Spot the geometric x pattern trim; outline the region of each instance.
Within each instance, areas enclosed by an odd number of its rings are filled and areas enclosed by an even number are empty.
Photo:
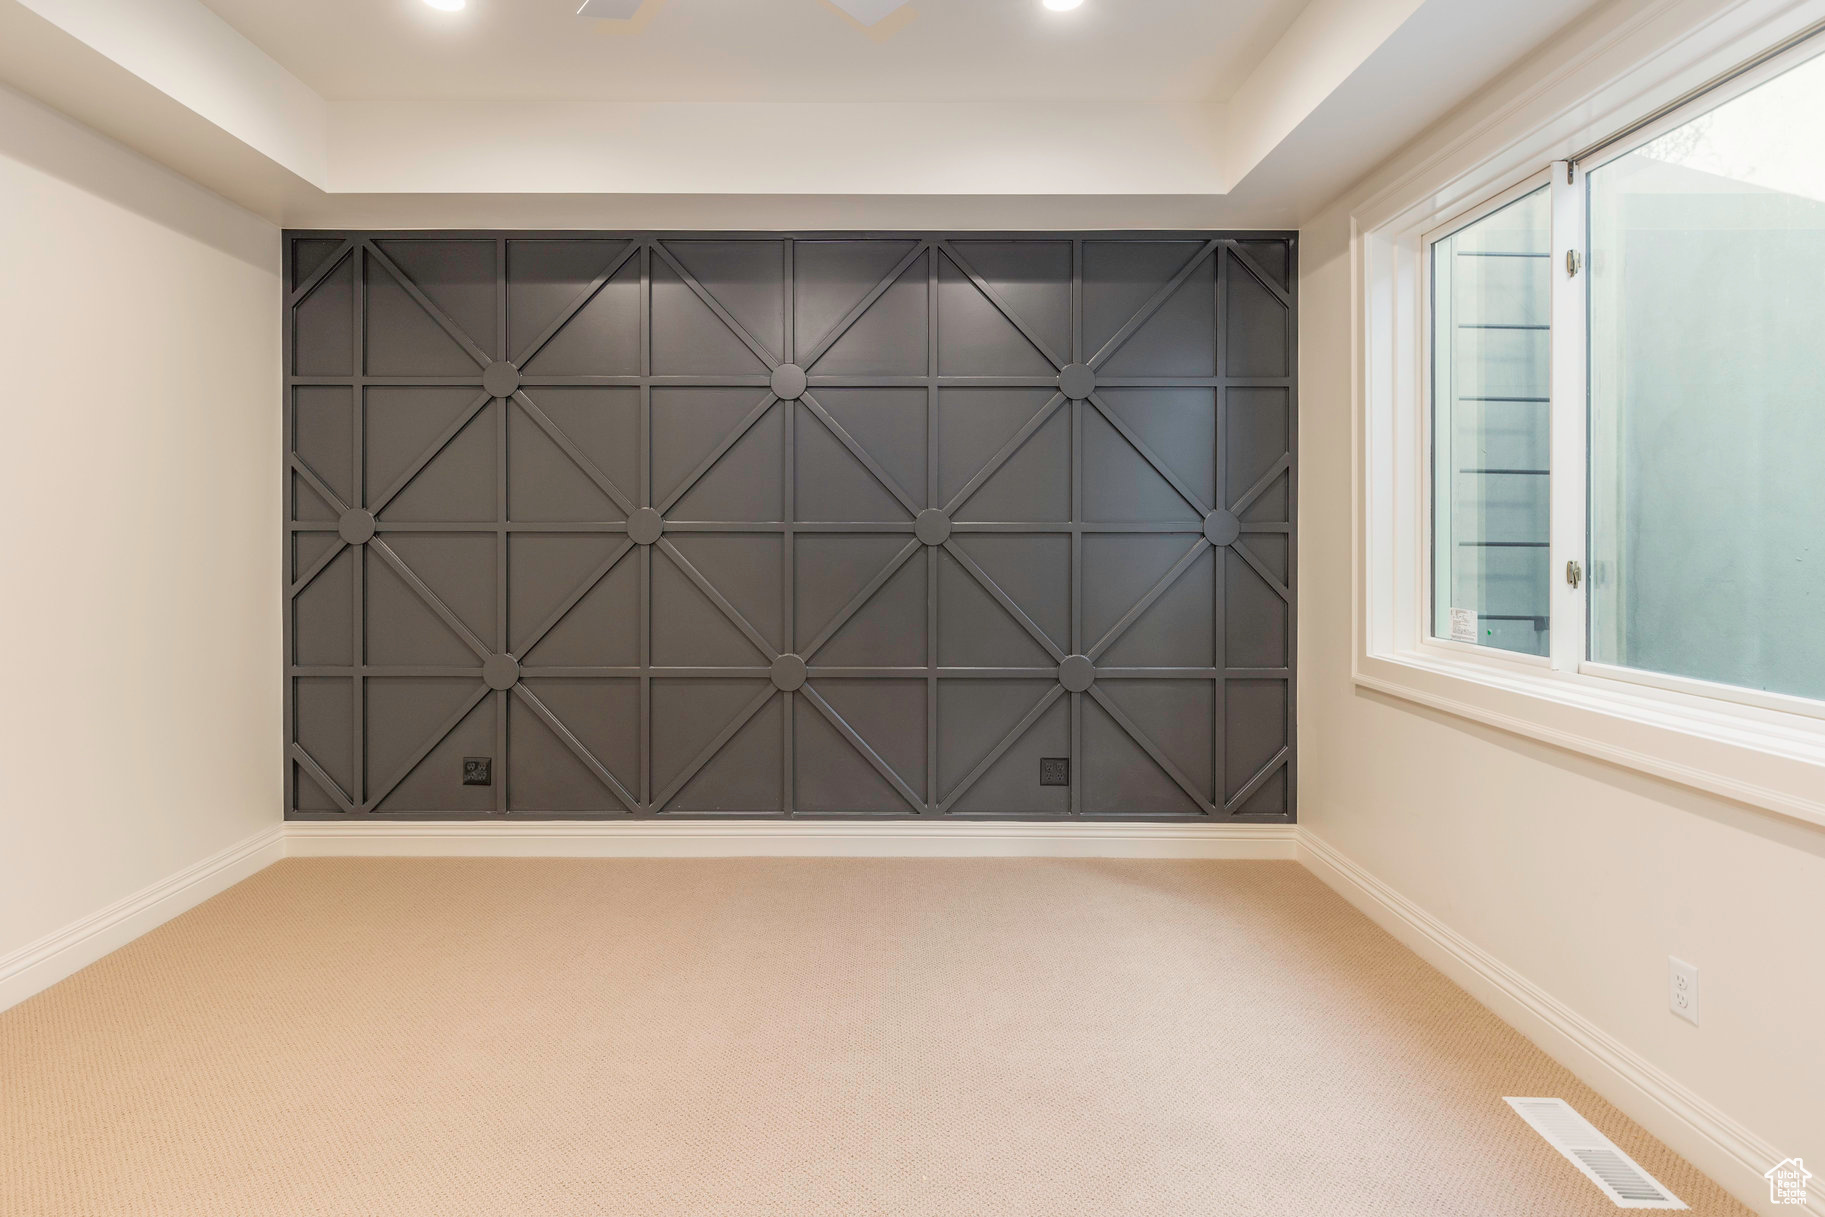
[[[290,817],[896,816],[1290,820],[1293,791],[1296,443],[1295,254],[1288,234],[709,234],[287,233],[287,804]],[[1066,784],[1040,782],[1054,759],[1070,762]]]

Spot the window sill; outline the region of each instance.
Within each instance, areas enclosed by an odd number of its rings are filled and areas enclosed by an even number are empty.
[[[1639,686],[1601,677],[1417,651],[1359,655],[1353,680],[1359,686],[1825,828],[1825,722],[1808,716],[1724,702],[1687,693]]]

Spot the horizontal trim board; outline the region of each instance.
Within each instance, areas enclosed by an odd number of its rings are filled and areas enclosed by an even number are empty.
[[[1296,829],[1299,861],[1321,880],[1639,1124],[1743,1202],[1762,1212],[1767,1193],[1763,1172],[1787,1156],[1621,1042],[1394,889],[1306,828]],[[1825,1217],[1825,1195],[1816,1194],[1808,1206],[1790,1211]]]
[[[287,843],[281,826],[276,825],[258,833],[5,956],[0,958],[0,1011],[8,1008],[47,988],[286,856]]]
[[[864,822],[765,820],[726,822],[641,820],[606,823],[478,823],[461,821],[334,823],[292,821],[285,826],[287,856],[497,857],[1031,857],[1293,860],[1297,855],[1293,827],[1280,824],[1141,824],[1034,822]]]
[[[284,239],[347,239],[364,237],[377,240],[492,240],[498,238],[529,240],[716,240],[767,239],[822,240],[923,239],[937,237],[961,240],[985,240],[1130,239],[1200,241],[1214,239],[1298,241],[1299,229],[1278,228],[1086,228],[960,229],[942,226],[937,228],[819,229],[516,228],[288,228],[283,230]]]

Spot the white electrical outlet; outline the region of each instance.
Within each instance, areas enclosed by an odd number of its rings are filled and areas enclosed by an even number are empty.
[[[1695,1025],[1699,1024],[1699,979],[1697,966],[1669,955],[1669,1001],[1672,1012]]]

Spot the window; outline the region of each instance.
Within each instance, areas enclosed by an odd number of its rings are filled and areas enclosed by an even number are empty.
[[[1825,700],[1825,57],[1802,64],[1589,170],[1590,354],[1590,658],[1603,664]]]
[[[1553,580],[1558,569],[1581,586],[1585,639],[1573,638],[1563,657],[1622,670],[1825,700],[1825,338],[1825,58],[1812,59],[1696,114],[1673,116],[1671,128],[1519,188],[1450,223],[1428,240],[1431,639],[1544,658],[1551,654]],[[1559,472],[1559,478],[1587,477],[1583,503],[1560,501],[1587,519],[1553,552],[1553,429],[1588,432],[1587,468]],[[1553,393],[1555,337],[1560,364],[1589,349],[1564,392]],[[1556,320],[1553,314],[1554,276],[1573,279],[1576,304]]]
[[[1353,215],[1360,301],[1360,534],[1354,680],[1360,685],[1825,825],[1825,25],[1800,30],[1797,14],[1746,21],[1725,42],[1696,28],[1670,49],[1641,33],[1620,76],[1592,61],[1555,86],[1557,102],[1506,129],[1515,142],[1468,164],[1476,135],[1376,194]],[[1591,97],[1629,98],[1632,112],[1592,113]],[[1680,88],[1678,100],[1642,119],[1641,110]],[[1568,159],[1550,159],[1602,135],[1609,138]]]
[[[1549,610],[1548,527],[1551,218],[1549,189],[1543,186],[1453,231],[1431,244],[1433,449],[1433,631],[1440,638],[1540,656],[1547,654]]]

